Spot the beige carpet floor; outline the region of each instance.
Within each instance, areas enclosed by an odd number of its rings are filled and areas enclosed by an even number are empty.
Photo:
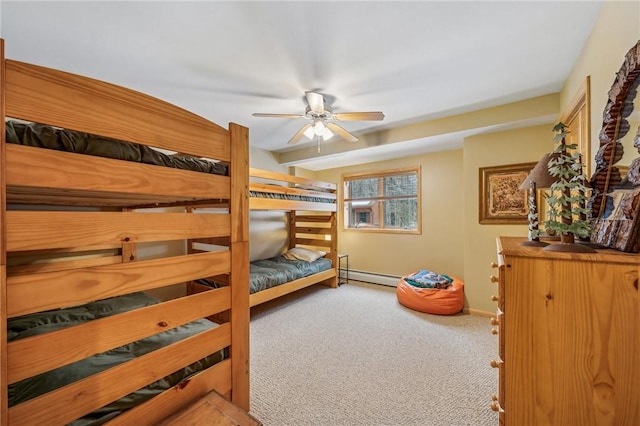
[[[351,281],[337,289],[315,286],[253,308],[251,324],[251,413],[267,426],[304,425],[322,426],[383,425],[429,426],[498,425],[497,415],[490,410],[491,396],[497,390],[497,373],[488,364],[496,355],[497,338],[490,334],[489,319],[470,315],[439,316],[420,313],[406,308],[397,302],[395,288]]]

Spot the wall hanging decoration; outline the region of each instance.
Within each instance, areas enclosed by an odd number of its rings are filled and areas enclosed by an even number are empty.
[[[479,168],[479,195],[479,224],[527,224],[529,211],[526,191],[519,189],[522,183],[536,164],[535,162]]]

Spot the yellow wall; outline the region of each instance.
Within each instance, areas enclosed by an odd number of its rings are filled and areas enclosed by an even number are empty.
[[[382,233],[364,233],[351,230],[346,231],[342,229],[342,211],[339,215],[338,252],[349,254],[350,268],[354,270],[401,276],[421,269],[429,269],[437,272],[461,276],[464,271],[462,255],[464,232],[464,193],[462,177],[462,150],[456,150],[423,155],[316,172],[316,179],[340,184],[342,174],[357,172],[393,169],[421,165],[422,215],[422,235],[405,235]]]
[[[497,273],[490,266],[491,262],[496,262],[496,236],[514,236],[527,237],[527,225],[495,225],[479,224],[479,168],[491,166],[532,162],[538,161],[543,155],[553,149],[553,124],[532,127],[470,137],[464,140],[464,187],[465,196],[464,207],[465,215],[464,276],[466,297],[471,309],[487,312],[495,312],[495,302],[490,301],[490,296],[496,294],[496,284],[490,282],[489,277]]]

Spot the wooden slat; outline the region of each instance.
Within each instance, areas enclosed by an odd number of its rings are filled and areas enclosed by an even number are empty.
[[[225,176],[183,170],[167,167],[150,165],[79,154],[12,144],[7,144],[6,180],[12,192],[14,187],[29,187],[53,189],[68,191],[84,191],[97,197],[113,197],[112,192],[125,199],[127,195],[136,201],[142,194],[151,200],[164,196],[165,200],[176,199],[192,200],[221,198],[226,200],[229,196],[229,178]]]
[[[11,276],[29,274],[49,272],[66,270],[98,266],[116,264],[122,263],[123,256],[106,256],[102,257],[98,257],[85,259],[78,259],[67,261],[58,261],[47,263],[39,263],[28,265],[12,266],[7,268],[7,275]]]
[[[108,426],[122,426],[152,424],[156,424],[166,417],[212,390],[216,390],[219,394],[227,394],[231,389],[231,361],[227,359],[214,365],[148,401],[124,412],[108,423]]]
[[[230,219],[229,215],[221,214],[153,213],[131,212],[88,212],[66,211],[49,212],[43,211],[17,211],[7,211],[7,251],[16,251],[61,248],[66,247],[100,245],[112,244],[116,247],[124,242],[145,242],[179,240],[187,238],[225,236],[229,234]]]
[[[250,306],[252,307],[265,302],[282,296],[325,280],[330,279],[336,276],[336,272],[335,269],[329,269],[316,274],[296,280],[264,290],[254,293],[250,295]]]
[[[301,214],[296,216],[296,221],[297,223],[304,222],[315,222],[328,223],[332,223],[332,216],[331,214],[323,215],[307,215]]]
[[[230,238],[227,236],[223,237],[219,237],[201,238],[196,238],[191,240],[192,243],[197,243],[213,245],[225,246],[229,246],[230,244]]]
[[[251,177],[273,180],[308,186],[313,186],[324,189],[336,191],[337,187],[336,184],[313,180],[301,177],[289,175],[271,171],[254,168],[250,168],[249,173]]]
[[[254,197],[250,197],[250,209],[255,210],[293,210],[316,211],[336,211],[336,204],[290,200],[273,199]]]
[[[330,240],[318,239],[300,238],[296,238],[296,245],[306,245],[324,247],[330,247],[332,246],[332,242]]]
[[[11,317],[58,308],[83,304],[96,300],[126,294],[137,291],[143,291],[205,277],[230,272],[231,258],[229,250],[220,252],[200,253],[166,258],[95,267],[78,270],[63,271],[7,277],[7,315]]]
[[[65,328],[45,334],[24,338],[8,344],[8,384],[33,376],[150,336],[230,308],[230,292],[227,287],[204,293],[184,297],[159,304]]]
[[[9,410],[9,422],[12,426],[48,424],[65,424],[87,413],[91,412],[148,384],[172,373],[229,345],[231,337],[230,324],[224,324],[214,329],[203,332],[152,352],[125,363],[12,407]]]
[[[302,227],[298,226],[296,227],[295,228],[295,233],[306,234],[312,234],[331,235],[331,229],[327,227]]]
[[[230,158],[229,134],[227,130],[192,113],[163,101],[135,91],[93,79],[16,61],[6,60],[6,115],[13,117],[148,145],[197,156],[212,158],[227,162]]]

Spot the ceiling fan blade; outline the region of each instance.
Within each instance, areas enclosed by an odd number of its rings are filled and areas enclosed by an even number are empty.
[[[333,118],[338,120],[345,121],[380,121],[384,119],[384,114],[378,110],[374,112],[355,112],[337,113],[333,115]]]
[[[305,136],[304,134],[306,130],[310,128],[314,124],[310,123],[301,128],[287,143],[289,144],[293,144],[297,143]]]
[[[324,99],[322,94],[315,92],[309,91],[305,93],[306,99],[309,105],[311,111],[321,114],[324,113]]]
[[[260,113],[253,113],[252,116],[257,117],[279,118],[303,118],[306,116],[299,114],[280,114]]]
[[[344,139],[349,142],[354,142],[358,141],[357,137],[356,137],[337,124],[331,122],[327,122],[326,125],[327,128]]]

